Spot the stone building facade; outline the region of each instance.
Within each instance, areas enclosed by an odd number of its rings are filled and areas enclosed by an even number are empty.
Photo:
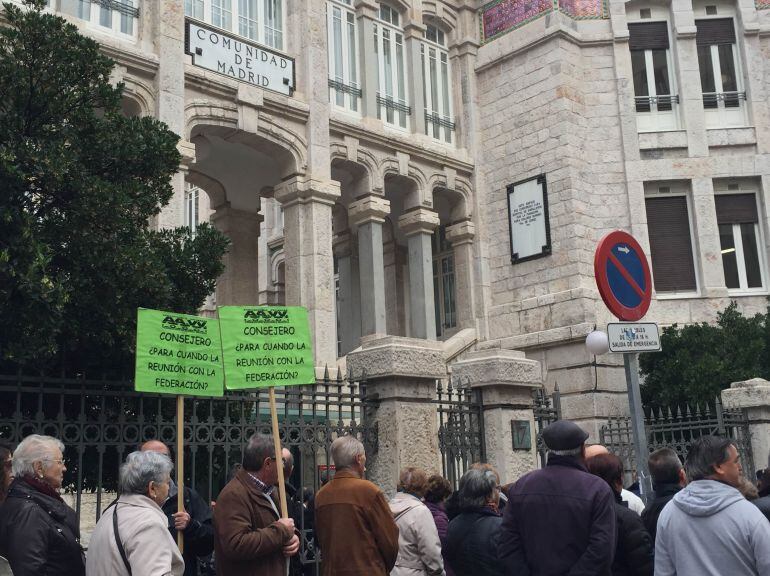
[[[489,456],[509,476],[531,465],[531,453],[518,460],[510,455],[510,418],[532,416],[527,409],[531,387],[561,388],[563,415],[582,423],[595,438],[604,417],[627,411],[622,361],[612,357],[593,359],[584,348],[585,334],[613,320],[596,292],[592,260],[598,239],[617,227],[634,233],[652,260],[655,294],[647,319],[664,324],[709,321],[733,298],[748,313],[764,308],[768,289],[768,209],[764,192],[770,184],[770,6],[762,0],[496,0],[117,0],[50,0],[49,5],[97,40],[117,63],[113,80],[125,82],[125,113],[156,116],[180,135],[184,162],[174,182],[176,194],[155,225],[174,226],[209,219],[232,240],[225,271],[208,305],[286,303],[309,308],[317,365],[344,363],[374,378],[398,423],[388,431],[405,442],[416,441],[403,418],[419,421],[412,399],[432,396],[432,382],[450,373],[486,390]],[[266,88],[223,67],[219,72],[202,67],[185,48],[186,16],[208,24],[218,37],[259,47],[295,62],[283,85]],[[551,245],[548,256],[512,263],[507,185],[545,174]],[[400,460],[381,441],[381,459]],[[435,460],[434,447],[427,448],[426,465]]]

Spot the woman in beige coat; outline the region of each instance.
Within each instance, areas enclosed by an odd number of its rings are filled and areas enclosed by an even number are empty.
[[[410,467],[401,471],[399,481],[398,492],[389,504],[399,531],[399,551],[395,566],[390,572],[390,576],[445,576],[439,536],[432,514],[422,501],[427,487],[427,474],[422,470]]]
[[[105,510],[95,528],[91,538],[87,556],[86,576],[183,576],[184,562],[175,541],[169,533],[167,517],[160,507],[168,497],[170,476],[173,465],[167,456],[148,451],[131,453],[121,467],[119,483],[120,497],[116,502]],[[122,546],[123,554],[119,553]]]

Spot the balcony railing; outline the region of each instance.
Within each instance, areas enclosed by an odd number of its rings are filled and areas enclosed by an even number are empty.
[[[649,112],[654,110],[659,111],[671,111],[674,104],[679,104],[679,95],[657,95],[653,96],[639,96],[635,97],[636,112]]]
[[[721,93],[709,92],[703,92],[703,102],[704,108],[715,108],[720,107],[720,102],[724,108],[736,108],[740,107],[740,102],[747,99],[745,91],[730,91]]]
[[[411,107],[403,102],[394,100],[390,97],[383,97],[378,94],[376,100],[378,105],[383,106],[387,109],[393,110],[405,113],[407,115],[411,115]]]
[[[451,130],[455,130],[455,123],[448,117],[442,116],[436,113],[431,113],[426,110],[425,113],[425,120],[427,124],[432,125],[448,128]]]

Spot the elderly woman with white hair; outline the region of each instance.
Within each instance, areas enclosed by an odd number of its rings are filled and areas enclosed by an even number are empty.
[[[36,434],[28,436],[17,446],[12,459],[12,473],[14,479],[0,513],[0,555],[8,559],[12,571],[15,576],[81,576],[85,574],[85,566],[76,514],[62,499],[59,493],[66,467],[63,455],[64,445],[56,438]]]
[[[119,488],[120,496],[117,501],[105,510],[97,524],[90,540],[86,574],[90,576],[169,576],[182,576],[184,572],[184,562],[176,543],[169,532],[167,518],[161,507],[168,496],[171,470],[173,466],[169,458],[162,454],[150,451],[139,451],[129,454],[119,473]]]

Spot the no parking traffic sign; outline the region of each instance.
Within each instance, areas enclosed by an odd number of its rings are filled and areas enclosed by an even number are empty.
[[[614,230],[601,239],[597,248],[594,261],[595,277],[599,291],[604,302],[612,313],[622,321],[637,321],[645,315],[650,305],[652,290],[650,270],[647,260],[638,242],[628,233]]]

